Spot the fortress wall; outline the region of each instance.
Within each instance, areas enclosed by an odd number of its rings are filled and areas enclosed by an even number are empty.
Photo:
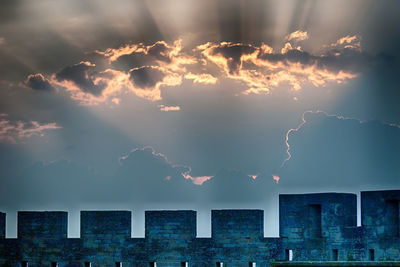
[[[400,209],[399,205],[400,199],[400,190],[393,190],[389,191],[373,191],[361,192],[361,216],[364,234],[363,234],[366,254],[366,258],[372,249],[373,249],[375,258],[381,260],[393,259],[400,260]]]
[[[48,211],[41,212],[31,211],[24,211],[22,212],[18,212],[18,231],[17,229],[19,239],[60,239],[67,238],[67,212],[57,211],[48,212]]]
[[[365,234],[372,238],[373,237],[399,237],[400,233],[400,214],[399,210],[400,208],[399,204],[400,200],[400,191],[370,191],[366,192],[361,192],[361,214],[362,224],[365,230]]]
[[[228,238],[263,238],[264,234],[264,210],[212,210],[211,215],[212,238],[222,241]]]
[[[145,211],[145,237],[152,239],[156,238],[157,239],[171,238],[180,239],[191,239],[196,238],[196,233],[197,229],[196,224],[196,212],[191,210],[187,210],[173,211],[164,210],[162,211]]]
[[[180,266],[186,262],[192,267],[216,266],[216,262],[223,262],[225,267],[249,266],[253,261],[259,266],[266,267],[278,261],[288,262],[289,250],[293,261],[307,262],[312,261],[334,261],[343,264],[349,261],[368,261],[380,264],[384,261],[400,261],[400,237],[396,236],[398,227],[399,202],[400,191],[387,191],[361,192],[363,226],[356,227],[356,197],[352,194],[326,193],[322,194],[280,195],[280,238],[263,238],[263,210],[212,210],[212,238],[196,238],[196,211],[145,211],[145,238],[131,238],[131,211],[81,211],[81,238],[67,238],[67,212],[18,212],[18,239],[0,238],[0,265],[20,267],[22,262],[29,262],[29,267],[50,266],[57,261],[58,267],[85,266],[86,261],[92,267],[116,267],[120,262],[122,267],[144,267],[155,261],[158,266]],[[0,228],[4,232],[5,214],[0,212]]]
[[[81,211],[81,231],[80,231],[82,239],[115,239],[126,239],[131,237],[131,211]]]
[[[354,233],[353,229],[356,227],[357,218],[356,207],[356,194],[327,193],[319,194],[279,195],[279,214],[280,236],[287,238],[292,242],[304,242],[304,240],[324,238],[329,240],[332,243],[341,243],[346,238],[351,238]]]

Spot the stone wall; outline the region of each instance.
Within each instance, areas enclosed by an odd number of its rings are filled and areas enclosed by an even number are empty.
[[[280,195],[279,204],[280,238],[264,238],[263,210],[212,210],[212,238],[196,238],[196,211],[145,211],[145,238],[131,238],[131,211],[81,211],[81,238],[67,238],[67,212],[18,212],[18,239],[5,238],[5,214],[0,212],[0,266],[56,266],[60,267],[137,266],[188,266],[193,267],[216,266],[223,262],[223,267],[244,266],[275,266],[279,265],[292,266],[400,266],[399,208],[400,191],[384,191],[362,192],[362,227],[356,227],[356,196],[352,194],[326,193],[318,194]]]

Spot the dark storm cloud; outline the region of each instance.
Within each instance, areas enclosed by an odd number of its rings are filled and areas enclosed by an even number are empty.
[[[130,79],[135,86],[139,88],[144,89],[148,88],[150,89],[154,87],[158,82],[162,81],[165,76],[164,72],[163,72],[159,69],[155,67],[148,67],[147,66],[143,67],[137,68],[130,70],[129,75],[130,73]]]
[[[244,55],[250,54],[254,52],[256,48],[250,45],[242,44],[222,43],[218,46],[214,47],[211,51],[211,55],[215,56],[216,55],[221,55],[227,59],[228,61],[229,74],[237,74],[242,63],[241,57]]]
[[[294,48],[290,43],[286,43],[285,47],[281,51],[281,53],[274,52],[272,48],[267,45],[256,46],[248,44],[238,43],[229,43],[223,42],[219,44],[208,44],[209,51],[206,53],[211,57],[220,55],[227,60],[229,74],[237,74],[245,61],[250,61],[256,65],[266,67],[262,62],[277,64],[281,63],[286,65],[293,64],[300,64],[302,68],[314,65],[321,69],[328,69],[336,71],[345,70],[347,71],[358,72],[368,67],[373,63],[390,60],[390,57],[374,56],[362,51],[360,45],[358,36],[347,36],[338,40],[339,44],[326,45],[325,51],[320,54],[312,54],[303,50],[299,47]],[[256,57],[251,57],[247,58],[244,56],[256,53]],[[199,49],[204,51],[207,45],[203,46],[199,46]],[[251,66],[247,66],[243,69],[251,69]]]
[[[39,73],[37,74],[30,74],[25,82],[25,86],[26,85],[32,89],[34,90],[43,91],[52,91],[55,89],[50,85],[49,81],[41,74]]]
[[[400,157],[400,126],[380,123],[381,122],[367,122],[354,119],[349,119],[334,115],[328,115],[323,112],[305,112],[303,123],[288,134],[288,139],[290,158],[285,164],[281,172],[281,178],[282,184],[289,187],[320,188],[357,188],[399,188],[400,166],[396,163]]]
[[[147,50],[147,54],[152,56],[158,60],[166,62],[171,62],[171,59],[169,55],[171,51],[171,47],[168,47],[166,43],[164,42],[156,42],[154,45],[150,46]]]
[[[60,82],[64,81],[68,81],[72,82],[82,91],[97,96],[101,95],[102,92],[106,86],[106,84],[102,83],[95,84],[94,77],[92,73],[94,69],[95,65],[88,62],[83,62],[67,67],[56,73],[55,78]]]

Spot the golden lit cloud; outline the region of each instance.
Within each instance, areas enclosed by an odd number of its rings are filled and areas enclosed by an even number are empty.
[[[324,47],[333,48],[345,48],[352,49],[356,50],[361,51],[361,37],[357,35],[353,35],[353,36],[348,35],[346,36],[341,38],[334,43],[329,44],[331,45],[327,45]]]
[[[56,77],[53,77],[51,81],[52,84],[64,87],[71,94],[71,98],[77,101],[82,105],[96,105],[110,101],[117,105],[120,101],[120,97],[126,92],[130,92],[139,97],[145,99],[152,101],[156,101],[161,100],[161,86],[179,86],[182,82],[182,77],[181,75],[160,67],[153,66],[151,67],[146,67],[134,68],[127,72],[109,69],[99,72],[92,76],[93,85],[103,85],[103,88],[100,94],[96,95],[86,91],[83,91],[82,88],[72,81],[66,80],[59,81]],[[156,73],[151,71],[157,71],[157,76],[155,78]]]
[[[126,45],[116,49],[110,48],[103,51],[96,51],[96,53],[104,56],[110,64],[118,60],[120,57],[135,54],[139,54],[153,59],[153,65],[147,65],[131,68],[126,71],[114,69],[111,64],[107,69],[97,70],[95,64],[87,61],[83,61],[72,66],[67,67],[54,75],[51,80],[52,84],[64,87],[71,93],[71,98],[83,105],[95,105],[106,102],[111,102],[115,104],[119,104],[123,93],[130,92],[139,97],[152,101],[157,101],[161,100],[161,87],[173,86],[177,86],[182,83],[186,69],[186,65],[197,64],[196,57],[185,55],[182,51],[182,40],[177,40],[170,45],[164,41],[159,41],[146,47],[143,43]],[[214,83],[216,78],[208,74],[201,74],[196,77],[190,74],[187,79],[192,79],[199,83],[203,83],[207,84]]]
[[[291,33],[285,37],[285,40],[288,41],[303,41],[308,39],[309,37],[307,32],[299,30],[296,31]]]
[[[105,68],[101,69],[87,60],[65,68],[53,76],[51,83],[64,87],[71,93],[71,97],[84,105],[93,105],[105,102],[119,104],[123,93],[130,92],[138,97],[153,101],[161,100],[161,88],[171,86],[178,86],[182,84],[183,79],[191,80],[195,83],[209,85],[215,84],[222,78],[237,81],[246,87],[241,93],[246,94],[268,94],[274,89],[283,85],[288,86],[294,91],[300,90],[305,86],[323,87],[330,83],[340,84],[358,76],[360,71],[348,63],[358,61],[357,66],[363,66],[361,61],[366,59],[361,52],[360,36],[355,35],[342,37],[334,43],[322,47],[326,50],[318,54],[313,54],[303,51],[301,47],[292,43],[309,39],[308,32],[298,30],[286,36],[283,48],[278,52],[264,42],[258,45],[228,42],[215,43],[209,42],[197,46],[190,53],[184,52],[181,38],[170,44],[164,41],[159,41],[147,46],[141,43],[125,45],[115,49],[111,48],[95,52],[107,58],[109,65]],[[133,66],[123,70],[113,65],[120,57],[138,55],[149,59],[145,65]],[[45,81],[36,77],[31,77],[32,85]]]
[[[339,49],[333,54],[331,53],[327,55],[321,53],[316,55],[303,51],[300,46],[294,47],[290,42],[286,42],[280,53],[275,53],[273,48],[263,43],[259,46],[255,46],[247,44],[224,42],[218,44],[209,42],[197,47],[206,60],[218,66],[225,78],[236,80],[245,84],[248,88],[243,91],[244,94],[268,94],[271,90],[283,84],[287,84],[295,91],[299,90],[306,85],[311,85],[317,87],[325,86],[330,82],[341,84],[350,79],[356,78],[360,72],[357,70],[348,68],[348,61],[350,57],[343,57]],[[343,49],[351,47],[356,47],[357,51],[352,52],[356,58],[360,52],[358,49],[360,47],[359,38],[355,36],[347,36],[338,40],[336,44],[344,44]],[[286,40],[304,40],[308,39],[308,33],[297,31],[287,36]]]
[[[218,80],[218,79],[210,74],[205,73],[195,74],[194,74],[190,72],[184,76],[185,78],[186,79],[193,80],[193,83],[206,84],[216,84]]]

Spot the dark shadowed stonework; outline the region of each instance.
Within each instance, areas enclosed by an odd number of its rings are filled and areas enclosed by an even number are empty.
[[[280,238],[264,238],[263,210],[212,210],[212,238],[196,238],[196,211],[145,211],[145,238],[131,238],[131,211],[81,211],[81,238],[67,238],[67,212],[18,212],[18,239],[5,238],[5,214],[0,212],[0,266],[92,266],[115,266],[219,266],[223,262],[223,267],[238,266],[322,266],[400,266],[400,237],[399,212],[400,189],[397,191],[374,191],[361,193],[361,206],[362,226],[357,228],[356,207],[356,195],[352,194],[331,193],[292,195],[280,195],[279,204]]]

